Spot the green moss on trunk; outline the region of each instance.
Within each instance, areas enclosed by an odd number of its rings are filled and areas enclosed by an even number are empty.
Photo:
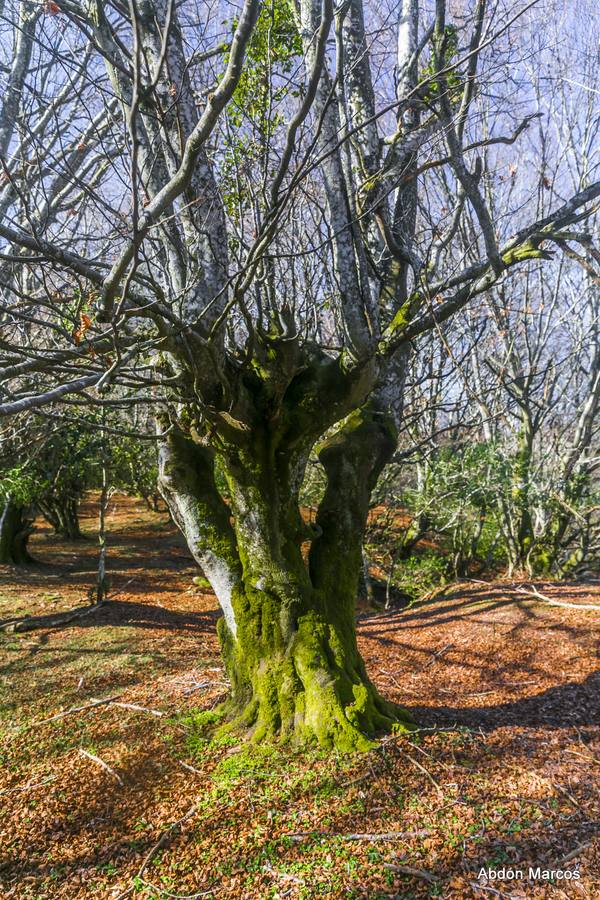
[[[223,436],[216,451],[231,503],[226,507],[216,490],[213,461],[206,449],[172,433],[161,449],[160,482],[165,496],[195,555],[215,589],[226,615],[218,627],[225,664],[231,681],[231,694],[224,705],[225,729],[246,735],[255,741],[277,738],[300,744],[313,742],[345,751],[367,748],[377,734],[389,730],[394,723],[410,725],[406,712],[381,698],[369,679],[357,645],[355,627],[355,602],[362,559],[361,546],[372,484],[395,442],[389,424],[374,412],[363,411],[345,419],[340,433],[321,450],[330,481],[308,563],[301,550],[307,534],[298,505],[298,492],[308,452],[302,440],[289,445],[282,436],[286,429],[277,423],[259,423],[236,441]]]
[[[391,729],[394,724],[411,728],[410,718],[405,711],[381,698],[369,680],[355,642],[353,625],[349,623],[345,635],[330,622],[322,611],[312,609],[299,617],[296,629],[288,643],[283,642],[276,623],[279,617],[271,599],[266,597],[260,617],[252,621],[246,630],[238,619],[238,638],[235,642],[222,620],[219,630],[225,662],[232,681],[232,693],[225,705],[228,721],[223,729],[247,733],[253,741],[277,738],[298,744],[311,743],[344,751],[367,749],[375,736]],[[271,615],[264,613],[271,607]]]
[[[276,736],[298,742],[310,741],[344,750],[361,749],[369,746],[374,736],[390,729],[394,723],[410,725],[406,712],[381,698],[369,679],[356,642],[355,604],[362,559],[362,541],[372,485],[396,441],[388,420],[372,411],[361,411],[347,418],[340,429],[319,451],[328,475],[328,490],[319,513],[317,535],[311,550],[308,570],[299,548],[305,535],[293,487],[294,456],[277,456],[267,438],[255,435],[249,458],[247,449],[222,463],[228,477],[237,543],[244,575],[234,598],[237,631],[235,639],[224,623],[220,630],[224,656],[233,687],[227,707],[231,728],[250,729],[254,741]]]

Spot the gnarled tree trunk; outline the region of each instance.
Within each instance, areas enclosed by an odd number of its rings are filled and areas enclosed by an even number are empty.
[[[278,736],[347,750],[369,746],[369,738],[399,721],[407,721],[406,713],[380,697],[368,676],[356,642],[355,605],[361,565],[361,547],[371,490],[381,468],[395,447],[394,432],[372,412],[360,411],[351,415],[333,437],[323,443],[318,452],[329,482],[314,527],[305,525],[298,507],[298,492],[307,456],[305,449],[278,448],[276,432],[261,427],[253,430],[251,439],[240,446],[226,445],[219,454],[180,433],[171,432],[161,449],[159,483],[164,497],[195,556],[215,590],[224,613],[218,630],[232,687],[226,710],[233,726],[251,729],[254,739]],[[229,483],[230,506],[217,493],[214,475],[215,459]]]

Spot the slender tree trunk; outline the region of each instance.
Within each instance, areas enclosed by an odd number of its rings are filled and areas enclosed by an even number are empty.
[[[33,562],[27,548],[28,541],[32,531],[33,519],[29,516],[25,508],[16,504],[9,498],[4,502],[0,515],[0,563],[5,564],[21,565]]]
[[[52,527],[56,535],[74,541],[83,539],[84,535],[81,531],[78,512],[78,499],[71,497],[57,497],[51,496],[39,501],[39,507],[44,517]]]
[[[104,460],[102,468],[102,477],[100,499],[99,504],[98,535],[99,549],[98,568],[96,586],[96,603],[101,604],[106,600],[108,588],[108,583],[106,571],[106,556],[107,552],[106,537],[106,517],[109,499],[109,488],[107,468]]]
[[[217,457],[229,487],[230,506],[218,494],[214,480],[215,453],[173,431],[161,448],[159,467],[160,489],[199,564],[215,590],[224,614],[218,626],[224,658],[231,681],[231,695],[225,707],[233,728],[250,728],[255,739],[277,736],[302,742],[309,740],[346,750],[369,746],[369,737],[408,717],[401,710],[381,698],[367,676],[356,642],[355,605],[362,560],[361,551],[371,489],[383,464],[396,445],[392,436],[369,415],[361,412],[350,416],[344,428],[318,450],[329,479],[315,527],[305,525],[298,509],[298,492],[307,454],[302,448],[279,453],[270,430],[255,429],[243,447],[229,447]]]
[[[40,511],[44,518],[53,529],[56,535],[60,530],[60,522],[53,505],[50,501],[50,499],[46,497],[38,500],[37,504]]]
[[[73,498],[69,498],[64,502],[63,509],[63,520],[62,535],[69,540],[81,540],[84,536],[81,531],[78,512],[78,500]]]
[[[509,558],[509,574],[527,567],[529,556],[533,550],[534,535],[530,509],[530,483],[534,433],[530,415],[524,409],[517,448],[512,467],[510,497],[502,506],[504,518],[504,526]]]
[[[519,439],[519,443],[513,476],[513,499],[515,504],[517,519],[517,536],[521,561],[525,560],[533,542],[533,528],[530,510],[530,473],[532,461],[533,441],[532,429],[527,422],[524,426]]]

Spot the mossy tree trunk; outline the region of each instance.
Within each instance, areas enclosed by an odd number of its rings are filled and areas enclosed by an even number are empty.
[[[9,498],[3,501],[0,513],[0,563],[5,564],[22,565],[32,562],[32,558],[29,553],[27,547],[28,541],[33,529],[33,520],[23,506],[19,505]]]
[[[304,523],[297,500],[311,439],[284,440],[285,430],[273,425],[256,425],[242,441],[224,440],[216,451],[173,429],[161,447],[159,468],[160,489],[199,564],[214,588],[225,615],[218,626],[224,658],[231,681],[231,693],[225,707],[232,727],[249,730],[254,739],[281,737],[300,742],[316,740],[319,744],[349,750],[368,746],[370,737],[408,718],[402,710],[381,698],[369,679],[357,645],[355,626],[355,605],[362,560],[362,543],[371,491],[382,467],[396,447],[394,428],[376,410],[364,408],[348,416],[334,434],[317,448],[327,476],[327,486],[314,527]],[[229,504],[218,494],[215,465],[228,484]]]

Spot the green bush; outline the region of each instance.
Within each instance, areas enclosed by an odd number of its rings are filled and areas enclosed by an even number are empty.
[[[447,582],[448,578],[448,560],[441,554],[434,551],[426,551],[420,554],[411,556],[399,562],[394,568],[392,582],[395,587],[413,600],[418,600],[431,591]]]

